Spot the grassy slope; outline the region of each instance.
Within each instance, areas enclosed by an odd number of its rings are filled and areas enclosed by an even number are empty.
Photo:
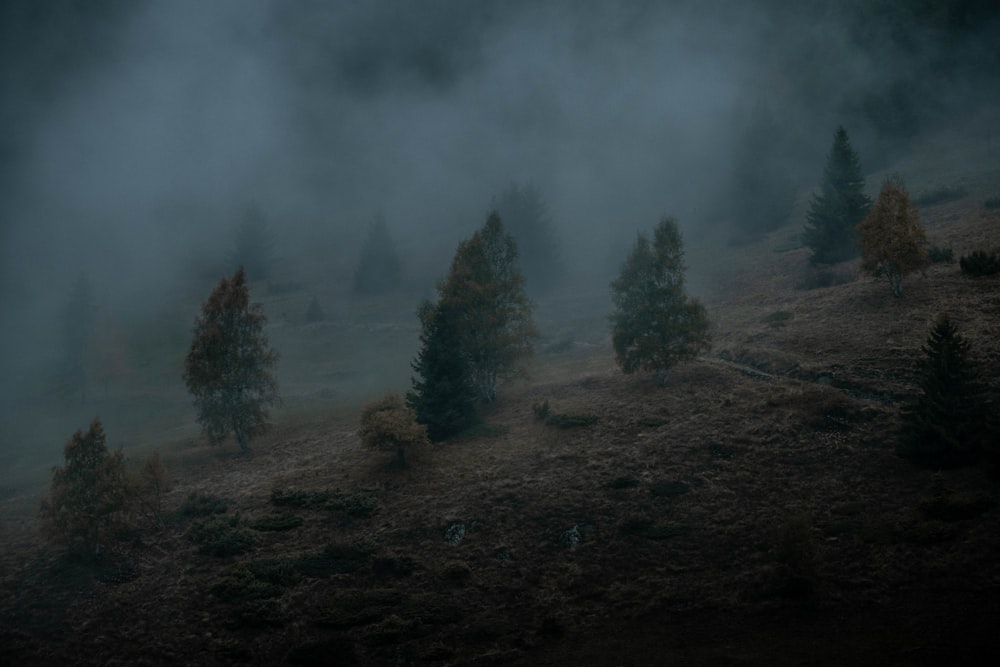
[[[348,323],[299,327],[275,322],[273,340],[287,350],[307,340],[288,367],[302,367],[326,345],[339,349],[363,337],[394,353],[316,369],[312,378],[288,378],[298,411],[256,446],[252,459],[182,440],[164,454],[177,482],[165,502],[175,509],[191,491],[221,495],[245,524],[280,512],[299,516],[303,524],[285,532],[258,532],[253,552],[223,559],[200,555],[187,536],[191,523],[174,523],[125,550],[123,571],[96,581],[42,549],[23,508],[34,502],[30,494],[5,503],[0,644],[12,662],[100,661],[275,664],[281,662],[463,664],[800,663],[932,664],[975,656],[997,626],[1000,530],[997,486],[977,469],[936,473],[912,468],[891,452],[899,405],[912,393],[912,369],[930,322],[943,309],[951,313],[998,385],[1000,283],[995,279],[966,280],[954,265],[939,265],[904,282],[904,298],[893,300],[886,285],[865,279],[819,290],[799,291],[807,251],[790,247],[793,226],[749,247],[720,251],[692,245],[688,258],[695,269],[710,256],[726,273],[695,281],[714,319],[715,348],[705,359],[677,368],[665,386],[617,372],[599,318],[580,315],[607,295],[579,291],[538,313],[548,337],[531,379],[506,387],[488,420],[496,432],[414,453],[410,470],[392,470],[384,457],[360,449],[354,406],[318,409],[306,398],[364,381],[371,363],[398,364],[412,356],[414,333],[391,304],[344,307]],[[962,136],[937,139],[900,166],[914,190],[958,183],[969,191],[964,199],[921,211],[932,242],[962,252],[1000,243],[1000,211],[984,212],[980,203],[1000,185],[996,157]],[[244,564],[282,558],[289,568],[330,545],[366,544],[358,570],[321,577],[309,569],[279,584],[265,600],[228,601],[208,591]],[[272,489],[333,490],[378,497],[379,512],[357,517],[328,509],[275,507],[269,500]],[[596,415],[596,425],[559,430],[533,419],[532,404],[544,400],[557,412]],[[965,518],[934,515],[934,490]],[[783,533],[815,555],[784,555]],[[960,167],[947,154],[964,149],[971,158]],[[449,543],[457,522],[466,526],[462,541]],[[806,585],[814,595],[795,596]]]

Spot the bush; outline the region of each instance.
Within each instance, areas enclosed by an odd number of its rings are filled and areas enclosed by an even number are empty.
[[[950,187],[946,186],[923,192],[914,199],[914,203],[920,207],[927,207],[958,200],[964,198],[969,192],[960,186]]]
[[[108,452],[105,442],[106,437],[100,420],[95,418],[86,433],[78,430],[64,446],[65,466],[53,468],[50,494],[41,502],[40,515],[44,531],[54,540],[61,543],[69,550],[96,559],[122,527],[128,507],[129,491],[122,451]]]
[[[954,261],[953,252],[951,247],[947,247],[931,246],[928,251],[928,258],[933,263],[950,263]]]
[[[395,450],[398,455],[398,465],[405,468],[405,449],[429,444],[426,426],[416,422],[416,413],[407,406],[402,396],[397,392],[389,391],[381,397],[366,404],[362,410],[359,435],[364,445],[370,448]]]
[[[228,518],[221,517],[195,522],[188,533],[189,540],[198,545],[200,554],[219,557],[227,557],[245,553],[253,549],[255,542],[253,535],[240,527],[240,520],[238,516]]]
[[[976,250],[969,255],[960,258],[960,268],[963,273],[972,277],[992,275],[1000,272],[1000,255],[996,251],[988,252]]]
[[[226,512],[228,508],[227,502],[219,497],[207,494],[191,493],[182,505],[177,511],[177,516],[181,519],[187,519],[205,517],[215,514],[221,514]]]

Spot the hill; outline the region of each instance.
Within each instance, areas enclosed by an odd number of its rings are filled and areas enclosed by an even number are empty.
[[[756,243],[728,249],[695,237],[688,252],[695,283],[713,318],[714,349],[708,356],[675,369],[665,385],[617,371],[601,316],[588,316],[606,297],[606,288],[566,290],[538,308],[546,336],[530,379],[506,386],[481,430],[413,454],[411,468],[394,470],[390,458],[361,449],[354,404],[291,413],[245,457],[184,439],[165,443],[164,456],[174,480],[164,527],[139,533],[98,571],[64,559],[41,542],[30,517],[38,488],[4,501],[0,661],[16,664],[96,663],[180,664],[929,664],[974,662],[989,654],[1000,615],[1000,513],[997,483],[977,468],[938,472],[914,468],[892,451],[901,406],[913,398],[915,365],[932,319],[947,310],[970,341],[994,388],[1000,385],[1000,282],[962,276],[956,263],[937,265],[905,282],[903,299],[893,299],[886,285],[855,276],[850,262],[821,277],[808,274],[806,249],[797,247],[798,222]],[[960,254],[1000,244],[1000,210],[982,206],[1000,185],[995,148],[973,145],[970,132],[931,140],[899,167],[916,193],[960,186],[961,195],[920,209],[931,241]],[[400,318],[365,332],[401,342]],[[533,408],[546,400],[552,414],[543,422]],[[326,385],[302,383],[296,389],[305,397]],[[948,156],[965,155],[967,169]],[[392,312],[384,303],[371,318]]]

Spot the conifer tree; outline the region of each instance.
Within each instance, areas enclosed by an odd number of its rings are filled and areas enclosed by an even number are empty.
[[[379,214],[370,226],[368,232],[354,277],[354,290],[362,294],[378,294],[398,288],[401,280],[401,264],[384,217]]]
[[[50,495],[41,502],[40,515],[44,529],[51,537],[71,550],[90,557],[98,557],[123,522],[128,503],[129,492],[122,450],[108,452],[103,425],[96,417],[85,434],[79,429],[64,446],[65,466],[53,468]]]
[[[522,185],[513,182],[501,193],[497,201],[497,211],[505,227],[516,242],[519,253],[519,261],[525,277],[526,289],[533,293],[542,292],[551,287],[562,275],[563,267],[552,227],[552,221],[541,191],[533,182]]]
[[[807,222],[803,235],[803,243],[813,250],[809,261],[813,264],[831,264],[853,258],[857,254],[855,229],[871,208],[871,200],[864,192],[865,182],[861,172],[860,161],[850,144],[846,129],[841,126],[836,130],[832,147],[828,156],[819,193],[814,195],[807,212]]]
[[[612,340],[618,363],[627,375],[642,370],[658,372],[664,380],[667,370],[677,362],[693,358],[710,346],[707,318],[703,304],[685,295],[682,240],[676,221],[672,218],[664,218],[655,229],[652,243],[640,232],[633,249],[623,265],[619,277],[610,284],[615,309],[609,318],[612,326]]]
[[[919,220],[919,211],[912,202],[902,182],[894,178],[888,178],[883,186],[876,204],[858,227],[858,241],[862,257],[862,270],[877,278],[882,277],[889,282],[893,295],[898,298],[902,295],[902,280],[907,274],[923,269],[930,264],[925,231]]]
[[[426,300],[418,311],[423,331],[420,336],[421,348],[412,366],[416,375],[412,380],[413,388],[407,395],[407,405],[414,410],[418,422],[427,426],[428,435],[431,441],[438,442],[466,430],[475,423],[477,395],[467,357],[462,351],[461,318],[449,301],[436,304]]]
[[[898,451],[901,455],[921,465],[937,467],[951,467],[974,462],[981,454],[984,446],[989,444],[989,425],[990,412],[986,390],[970,357],[970,346],[946,314],[937,319],[922,350],[925,355],[920,374],[919,384],[921,393],[916,403],[905,408]]]
[[[250,304],[245,272],[240,267],[231,279],[223,278],[203,306],[195,324],[193,339],[186,358],[184,380],[194,399],[199,421],[210,443],[219,444],[232,432],[243,451],[247,451],[249,439],[266,431],[269,425],[267,406],[278,402],[277,383],[271,372],[279,354],[269,346],[263,328],[266,321],[261,304]]]

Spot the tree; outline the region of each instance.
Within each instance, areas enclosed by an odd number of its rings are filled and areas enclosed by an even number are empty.
[[[497,211],[506,228],[515,240],[519,251],[521,264],[528,289],[533,292],[542,292],[552,286],[562,275],[563,269],[553,231],[551,218],[540,189],[532,183],[521,186],[513,182],[501,193],[497,201]]]
[[[612,339],[617,361],[626,374],[642,370],[659,372],[664,380],[667,370],[677,362],[693,358],[710,347],[707,318],[704,307],[698,300],[686,297],[684,286],[684,271],[682,241],[676,220],[665,217],[655,229],[652,243],[640,232],[630,254],[622,266],[619,277],[610,284],[615,309],[609,318],[612,326]]]
[[[354,277],[354,290],[362,294],[372,294],[383,293],[398,288],[401,280],[401,264],[384,217],[379,214],[369,227],[367,236]]]
[[[860,161],[850,144],[848,134],[844,127],[840,126],[836,130],[832,147],[828,156],[819,193],[814,195],[807,212],[807,223],[804,230],[803,243],[812,249],[811,264],[832,264],[855,257],[857,252],[855,229],[871,208],[871,200],[864,192],[865,182],[861,172]]]
[[[518,250],[513,237],[506,233],[498,213],[493,211],[482,229],[478,230],[470,239],[459,244],[449,274],[439,288],[439,303],[445,303],[456,318],[459,347],[455,352],[465,355],[472,381],[483,403],[495,401],[497,380],[511,378],[523,370],[522,361],[532,353],[532,341],[538,334],[531,317],[531,303],[524,291],[524,279],[518,267]]]
[[[123,522],[128,503],[129,492],[123,455],[120,449],[113,452],[107,451],[105,434],[100,420],[95,418],[85,434],[79,429],[64,446],[65,466],[53,468],[50,494],[41,503],[40,516],[45,531],[54,539],[64,544],[69,550],[97,558]]]
[[[426,426],[417,422],[415,412],[408,407],[399,393],[391,391],[384,394],[381,398],[371,401],[364,406],[361,416],[359,435],[364,445],[373,448],[395,450],[398,455],[398,463],[401,468],[406,466],[405,449],[428,444],[428,432]]]
[[[269,425],[266,406],[278,403],[277,384],[271,373],[279,354],[269,347],[263,328],[266,320],[260,303],[250,304],[245,271],[240,267],[231,279],[223,278],[204,304],[195,323],[193,339],[186,358],[184,380],[194,399],[203,431],[213,445],[222,442],[232,431],[242,451],[247,451],[249,439],[266,431]]]
[[[420,336],[421,348],[412,367],[417,376],[412,379],[413,388],[407,395],[407,404],[415,412],[418,423],[426,425],[430,441],[438,442],[466,430],[475,423],[477,395],[467,357],[462,353],[461,318],[450,301],[441,301],[438,305],[426,300],[418,311],[423,331]]]
[[[242,221],[236,229],[235,240],[235,246],[230,258],[233,265],[243,268],[251,280],[262,280],[269,277],[272,270],[275,241],[267,220],[256,205],[252,205],[247,210]]]
[[[63,311],[62,334],[62,356],[59,369],[59,383],[67,397],[78,393],[82,403],[87,401],[87,360],[92,346],[97,309],[87,274],[81,272],[74,284],[69,298]]]
[[[862,257],[862,270],[876,277],[886,277],[895,297],[901,297],[903,277],[930,264],[927,248],[928,244],[923,226],[920,222],[918,209],[912,202],[902,182],[891,178],[886,180],[874,207],[858,227],[859,246]]]
[[[898,451],[900,455],[922,465],[937,467],[951,467],[974,462],[990,442],[988,421],[990,413],[986,390],[970,357],[970,346],[947,315],[942,315],[936,321],[922,349],[925,355],[919,378],[920,395],[916,403],[905,408]]]

